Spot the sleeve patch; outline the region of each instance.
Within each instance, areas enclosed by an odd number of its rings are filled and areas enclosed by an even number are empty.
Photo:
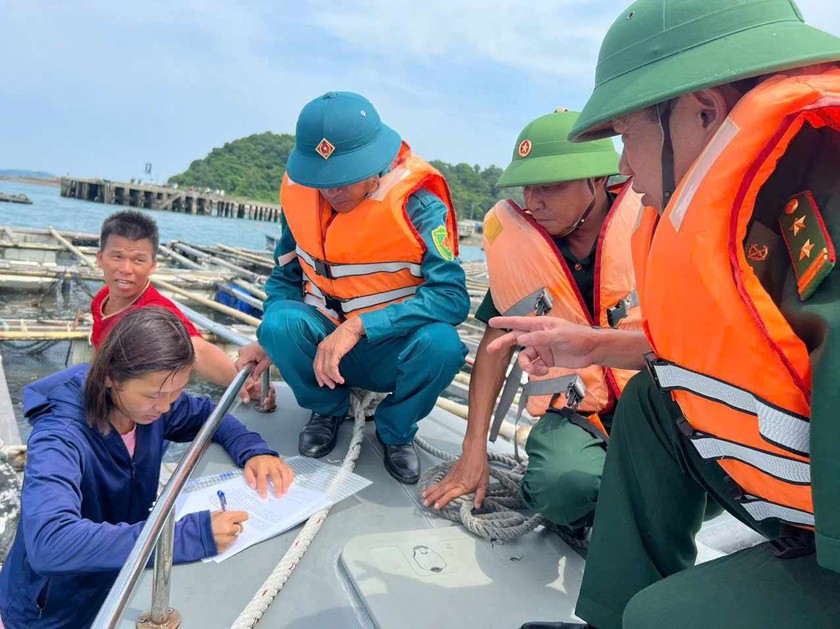
[[[451,239],[449,233],[444,225],[440,225],[431,232],[434,243],[437,250],[444,259],[451,262],[455,257],[453,251]]]

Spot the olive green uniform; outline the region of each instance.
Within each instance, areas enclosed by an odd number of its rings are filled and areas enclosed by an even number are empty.
[[[559,525],[578,527],[591,524],[600,485],[606,454],[605,442],[556,412],[548,411],[531,430],[525,448],[528,455],[528,467],[521,486],[521,497],[526,506],[542,514],[550,521]],[[563,239],[555,239],[555,243],[562,254],[585,303],[591,308],[593,304],[596,250],[580,260],[574,256]],[[476,318],[485,323],[499,314],[492,301],[491,288],[475,313]],[[612,416],[607,415],[600,417],[606,429],[610,429]]]
[[[709,495],[742,521],[771,539],[782,531],[776,520],[753,521],[735,498],[730,481],[717,463],[703,460],[678,427],[679,409],[643,372],[629,382],[617,408],[587,563],[576,613],[598,629],[734,627],[743,628],[840,627],[840,422],[837,416],[840,403],[840,273],[835,269],[806,301],[799,301],[789,263],[785,274],[773,270],[755,270],[795,332],[811,349],[810,465],[816,532],[800,532],[799,557],[783,559],[769,552],[775,541],[697,566],[695,540]],[[575,143],[616,135],[614,121],[646,110],[658,119],[663,138],[660,156],[663,200],[673,193],[676,182],[671,133],[673,99],[700,90],[819,63],[840,61],[840,39],[806,24],[793,0],[734,2],[730,0],[638,0],[619,14],[602,42],[593,92],[569,137]],[[772,204],[757,202],[755,220],[762,221],[761,211],[772,211],[764,225],[778,233],[779,207],[792,195],[811,189],[834,244],[840,241],[840,166],[812,152],[789,156],[788,175],[775,181],[788,189],[776,191]],[[713,347],[715,321],[695,333],[709,335]],[[826,154],[840,156],[836,147]]]

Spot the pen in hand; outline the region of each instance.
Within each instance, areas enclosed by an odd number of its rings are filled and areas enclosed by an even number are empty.
[[[227,511],[227,504],[226,497],[223,491],[218,489],[217,493],[222,511]]]

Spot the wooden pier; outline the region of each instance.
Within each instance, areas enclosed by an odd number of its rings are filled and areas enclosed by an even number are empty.
[[[155,210],[178,212],[190,214],[256,220],[268,222],[279,222],[281,210],[280,205],[270,204],[260,201],[234,198],[212,192],[202,191],[191,188],[176,188],[151,184],[118,182],[95,178],[84,178],[62,177],[60,181],[61,196],[94,202]]]

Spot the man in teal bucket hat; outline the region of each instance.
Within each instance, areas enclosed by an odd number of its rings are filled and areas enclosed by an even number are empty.
[[[306,104],[297,121],[295,146],[288,160],[280,197],[283,208],[282,235],[275,251],[276,266],[266,285],[265,314],[257,335],[259,342],[241,350],[239,364],[257,360],[256,378],[271,361],[277,366],[302,407],[311,410],[311,418],[300,434],[299,450],[304,456],[323,457],[335,447],[340,425],[348,414],[350,387],[390,393],[378,407],[374,419],[387,470],[400,482],[417,483],[421,467],[413,441],[419,420],[426,416],[465,360],[466,350],[454,326],[465,320],[469,307],[464,274],[457,258],[457,233],[453,204],[445,181],[439,172],[412,152],[395,131],[383,123],[373,105],[359,94],[332,91]]]
[[[598,629],[664,627],[840,627],[840,386],[840,278],[834,268],[840,220],[840,39],[805,24],[797,6],[791,0],[638,0],[619,15],[601,46],[594,91],[570,135],[575,142],[621,134],[624,146],[621,167],[649,207],[640,215],[634,238],[634,256],[645,329],[657,355],[648,357],[649,370],[630,381],[618,406],[576,614]],[[770,541],[697,566],[695,539],[709,498]],[[514,330],[497,345],[526,344],[525,369],[552,364],[559,335],[541,322],[500,318],[490,323]],[[580,627],[569,622],[530,622],[524,627]]]
[[[623,334],[640,355],[650,349],[640,325],[630,251],[629,235],[640,208],[640,200],[627,183],[608,188],[608,177],[618,174],[618,154],[609,138],[576,145],[566,139],[579,114],[560,108],[529,123],[515,143],[511,162],[499,179],[497,187],[524,186],[525,209],[510,200],[499,202],[485,217],[484,232],[490,287],[475,316],[483,322],[512,311],[547,315],[563,323],[576,342],[598,344],[606,335]],[[539,419],[527,437],[528,466],[522,481],[521,496],[525,506],[544,515],[570,543],[583,546],[595,510],[614,407],[625,382],[636,372],[618,372],[594,364],[562,364],[550,374],[530,381],[520,394],[520,407]],[[488,326],[478,349],[471,377],[468,426],[461,457],[442,480],[424,492],[425,505],[440,509],[459,496],[475,492],[475,506],[480,507],[490,483],[486,440],[492,414],[513,350],[490,355],[486,347],[505,332]],[[522,372],[513,368],[495,416],[502,419],[512,403]],[[566,385],[571,374],[579,375],[587,389],[576,409],[567,408]],[[544,294],[544,312],[536,312],[539,302],[534,293]],[[602,364],[609,365],[612,357],[604,355]],[[526,310],[516,309],[525,300]]]

